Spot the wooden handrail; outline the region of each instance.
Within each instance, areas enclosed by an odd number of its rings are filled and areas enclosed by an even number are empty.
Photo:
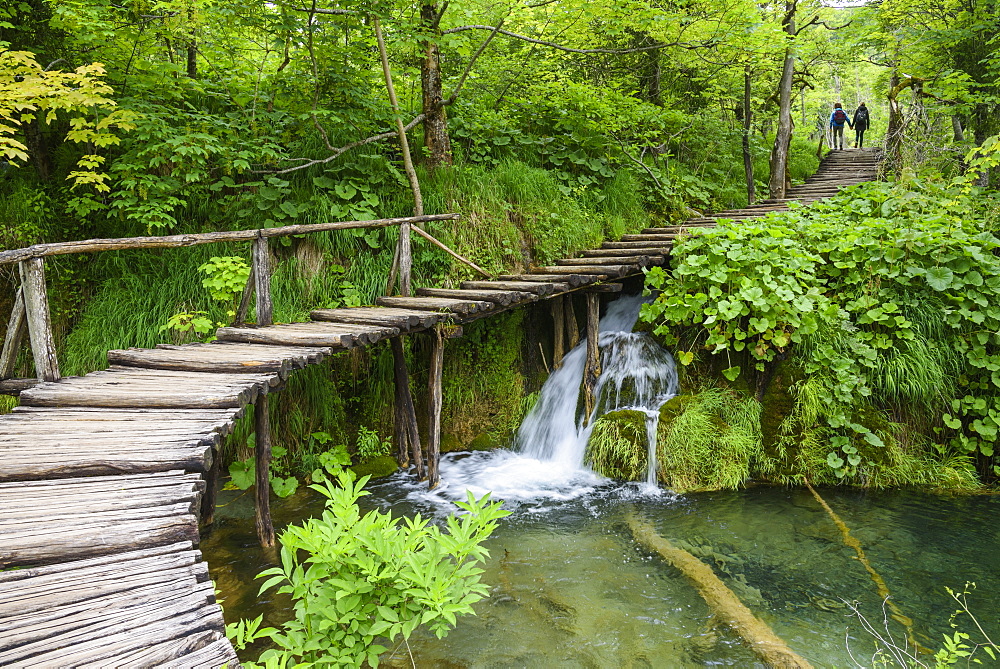
[[[143,237],[99,239],[39,244],[24,248],[0,252],[0,265],[11,264],[34,258],[66,254],[91,253],[112,250],[151,248],[175,248],[231,241],[253,241],[259,238],[279,237],[342,229],[389,227],[406,223],[415,223],[458,219],[461,215],[452,213],[398,218],[297,225],[260,229]]]

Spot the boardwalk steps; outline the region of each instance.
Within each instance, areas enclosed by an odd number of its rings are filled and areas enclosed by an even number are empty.
[[[638,275],[644,268],[664,264],[674,240],[692,230],[713,226],[721,218],[749,218],[787,209],[789,201],[808,202],[835,194],[840,185],[875,179],[878,156],[872,151],[830,153],[814,179],[790,190],[786,197],[659,228],[650,228],[526,273],[462,283],[459,288],[424,288],[415,297],[383,296],[371,307],[314,310],[309,323],[219,328],[216,343],[109,351],[109,369],[36,385],[21,392],[21,406],[0,420],[0,568],[27,567],[0,573],[0,665],[119,666],[239,666],[224,633],[224,625],[207,570],[197,550],[199,507],[212,509],[213,474],[217,446],[246,408],[280,388],[291,373],[341,351],[432,328],[444,322],[461,324],[526,304],[592,289],[596,283]]]

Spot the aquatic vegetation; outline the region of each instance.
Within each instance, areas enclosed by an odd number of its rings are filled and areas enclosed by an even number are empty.
[[[368,477],[357,480],[348,472],[338,471],[333,479],[311,486],[328,498],[322,516],[286,529],[281,535],[281,566],[263,571],[258,578],[266,578],[260,592],[276,589],[293,597],[295,617],[278,628],[260,627],[261,619],[230,624],[226,630],[239,650],[256,639],[269,638],[276,647],[264,652],[255,666],[289,666],[313,662],[345,667],[378,666],[380,657],[397,638],[408,639],[422,625],[442,639],[457,622],[457,616],[475,613],[471,605],[487,596],[487,586],[479,581],[483,570],[476,566],[489,555],[482,544],[497,526],[497,520],[508,514],[486,496],[478,500],[469,492],[467,501],[457,505],[467,513],[447,518],[446,531],[418,516],[403,519],[375,510],[362,515],[357,505]]]

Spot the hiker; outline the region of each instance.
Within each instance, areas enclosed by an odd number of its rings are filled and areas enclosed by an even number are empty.
[[[853,126],[847,114],[843,109],[841,103],[836,103],[832,112],[829,125],[832,130],[831,150],[838,148],[838,137],[839,139],[839,149],[843,151],[843,139],[844,125]]]
[[[866,104],[862,102],[854,113],[853,122],[853,127],[856,134],[854,148],[863,148],[863,138],[865,130],[869,127],[870,123],[869,114]]]

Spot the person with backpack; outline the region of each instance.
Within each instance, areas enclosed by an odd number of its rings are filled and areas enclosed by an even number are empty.
[[[863,138],[865,130],[869,128],[870,122],[869,113],[865,103],[861,102],[854,114],[853,123],[853,127],[856,133],[855,148],[863,148]]]
[[[844,124],[854,127],[847,114],[843,109],[841,103],[836,103],[830,118],[830,127],[833,131],[833,135],[831,143],[831,150],[838,148],[838,137],[839,139],[839,149],[843,151],[843,140]]]

